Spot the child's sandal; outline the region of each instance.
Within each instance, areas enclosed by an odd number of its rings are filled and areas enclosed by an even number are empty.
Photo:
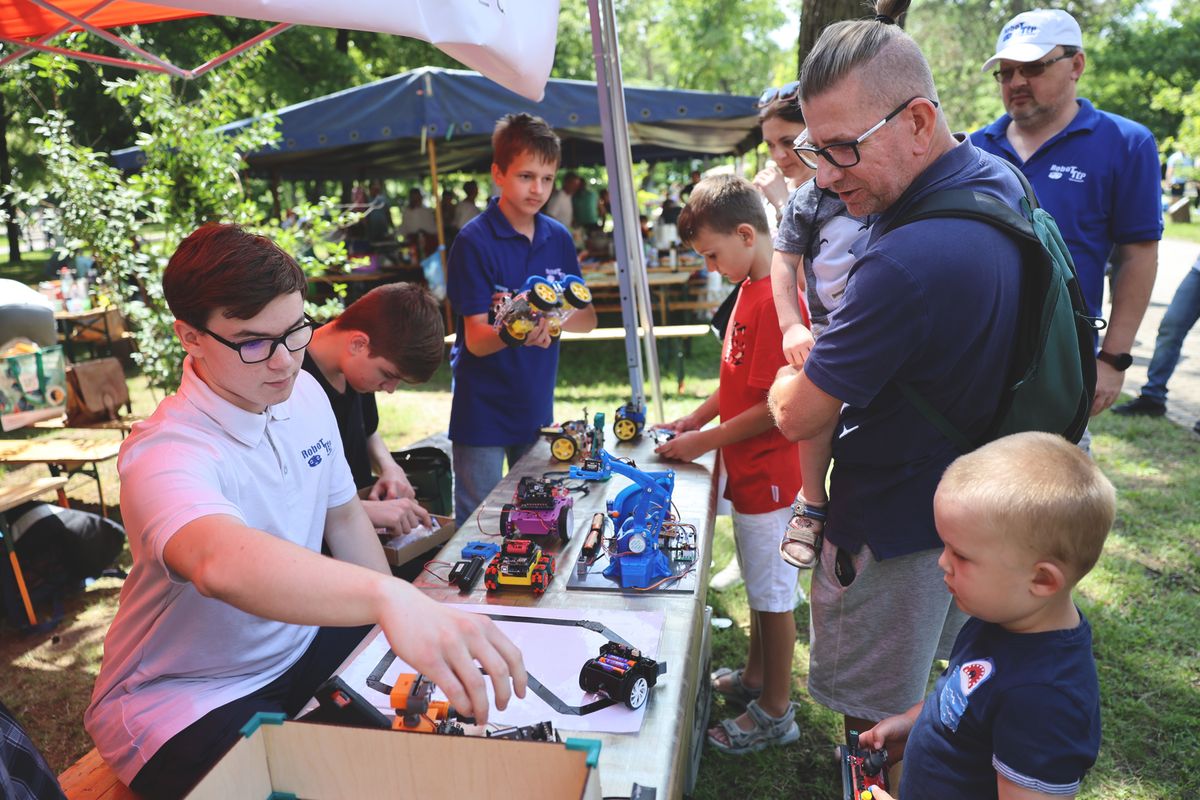
[[[827,516],[826,505],[816,505],[808,503],[801,493],[792,505],[793,515],[789,522],[779,548],[780,555],[789,564],[800,569],[809,569],[816,565],[820,552],[824,522]]]
[[[735,755],[740,755],[761,750],[769,746],[791,744],[799,739],[799,728],[795,720],[796,702],[790,703],[786,712],[781,717],[771,717],[758,705],[757,701],[749,701],[746,709],[755,726],[749,730],[743,730],[734,719],[723,719],[720,725],[727,741],[722,741],[710,732],[707,737],[710,744],[719,751]]]
[[[762,691],[761,687],[756,689],[748,688],[742,681],[743,670],[726,667],[721,667],[710,675],[713,691],[721,695],[735,705],[744,706],[760,697]],[[721,679],[728,677],[730,688],[723,691],[719,686]]]

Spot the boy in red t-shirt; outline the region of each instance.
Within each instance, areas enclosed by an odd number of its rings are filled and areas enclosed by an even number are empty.
[[[795,619],[797,569],[778,558],[778,542],[791,516],[790,502],[802,485],[797,446],[787,441],[775,427],[767,408],[767,394],[778,370],[787,364],[771,288],[770,270],[773,248],[761,199],[749,181],[731,176],[718,176],[698,183],[678,220],[679,236],[704,258],[707,268],[742,286],[725,334],[719,390],[690,414],[663,426],[678,435],[655,451],[664,456],[686,462],[719,447],[727,475],[726,496],[733,505],[734,535],[751,611],[750,649],[744,669],[722,669],[713,675],[713,689],[746,705],[746,713],[709,730],[709,743],[722,751],[740,754],[798,740],[794,703],[790,702],[791,668],[796,632]],[[702,426],[719,415],[720,425],[701,430]]]

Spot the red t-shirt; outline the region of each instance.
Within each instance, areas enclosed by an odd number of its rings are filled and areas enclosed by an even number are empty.
[[[727,422],[765,399],[778,370],[787,363],[782,350],[782,338],[772,294],[770,276],[754,281],[748,279],[743,283],[725,334],[718,394],[720,419]],[[723,447],[722,456],[728,474],[725,494],[738,512],[750,514],[767,513],[790,504],[801,487],[801,476],[797,446],[787,441],[775,426],[761,434]]]

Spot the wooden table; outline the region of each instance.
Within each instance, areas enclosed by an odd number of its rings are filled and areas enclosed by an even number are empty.
[[[95,479],[97,484],[101,515],[107,517],[101,480],[98,471],[98,463],[118,457],[121,441],[62,438],[63,439],[0,440],[0,464],[9,467],[21,467],[33,464],[44,464],[55,478],[65,471],[68,477],[78,473],[88,475]]]
[[[16,540],[11,534],[5,512],[55,490],[62,507],[69,507],[64,488],[68,478],[55,476],[17,485],[0,488],[0,537],[3,541],[8,555],[16,586],[22,602],[31,628],[37,627],[38,623],[15,549]]]
[[[652,295],[656,296],[660,314],[660,324],[666,325],[668,309],[668,294],[674,287],[682,287],[685,292],[693,273],[687,270],[680,271],[663,271],[647,272],[647,282]],[[589,288],[595,291],[604,291],[619,288],[619,279],[615,274],[604,272],[585,272],[583,277]]]
[[[60,339],[69,362],[75,362],[74,344],[81,343],[92,345],[103,343],[107,345],[111,355],[114,337],[121,338],[124,334],[124,324],[118,308],[104,308],[77,312],[61,311],[54,312],[54,317],[59,328]]]
[[[609,482],[590,482],[591,492],[575,498],[575,529],[569,542],[559,547],[556,538],[549,548],[556,548],[557,573],[543,597],[516,590],[488,594],[481,582],[469,596],[424,577],[415,584],[440,602],[587,610],[594,620],[606,610],[662,611],[665,619],[657,659],[668,663],[668,672],[653,691],[639,734],[568,732],[562,734],[601,739],[600,776],[604,796],[630,796],[632,784],[656,788],[658,798],[677,798],[692,790],[704,741],[710,700],[710,611],[705,602],[716,502],[715,459],[710,453],[698,463],[661,462],[653,453],[653,443],[647,436],[633,442],[610,444],[610,452],[617,457],[633,457],[642,470],[675,469],[676,479],[673,501],[685,522],[697,525],[698,560],[695,566],[699,588],[695,594],[673,594],[565,589],[592,515],[604,510],[605,502],[629,484],[629,480],[615,474]],[[550,457],[548,443],[539,442],[486,498],[480,518],[484,531],[497,531],[501,505],[511,501],[518,478],[566,468]],[[440,560],[455,562],[467,541],[483,539],[473,515],[444,547]]]

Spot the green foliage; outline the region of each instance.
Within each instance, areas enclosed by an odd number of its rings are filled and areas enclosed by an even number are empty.
[[[337,230],[350,222],[329,199],[297,207],[302,223],[285,229],[276,221],[270,220],[244,191],[240,175],[241,153],[271,145],[278,135],[269,116],[228,136],[216,128],[237,118],[254,90],[245,75],[266,57],[260,53],[226,69],[210,72],[189,102],[181,88],[166,76],[145,74],[108,83],[105,90],[127,108],[143,131],[137,138],[146,160],[140,172],[127,176],[110,166],[102,155],[74,140],[74,125],[62,111],[53,110],[31,121],[40,140],[39,153],[45,164],[44,186],[38,191],[18,191],[21,206],[49,205],[57,209],[46,221],[50,233],[60,235],[68,252],[91,252],[99,265],[104,288],[134,324],[139,347],[135,356],[152,386],[166,390],[175,389],[181,376],[183,353],[173,332],[174,318],[163,299],[161,278],[170,256],[183,238],[208,221],[234,222],[271,238],[295,256],[308,275],[325,271],[328,265],[346,263],[343,243],[332,241]],[[66,87],[72,78],[46,62],[43,79]],[[325,318],[341,307],[335,302],[313,311]]]

